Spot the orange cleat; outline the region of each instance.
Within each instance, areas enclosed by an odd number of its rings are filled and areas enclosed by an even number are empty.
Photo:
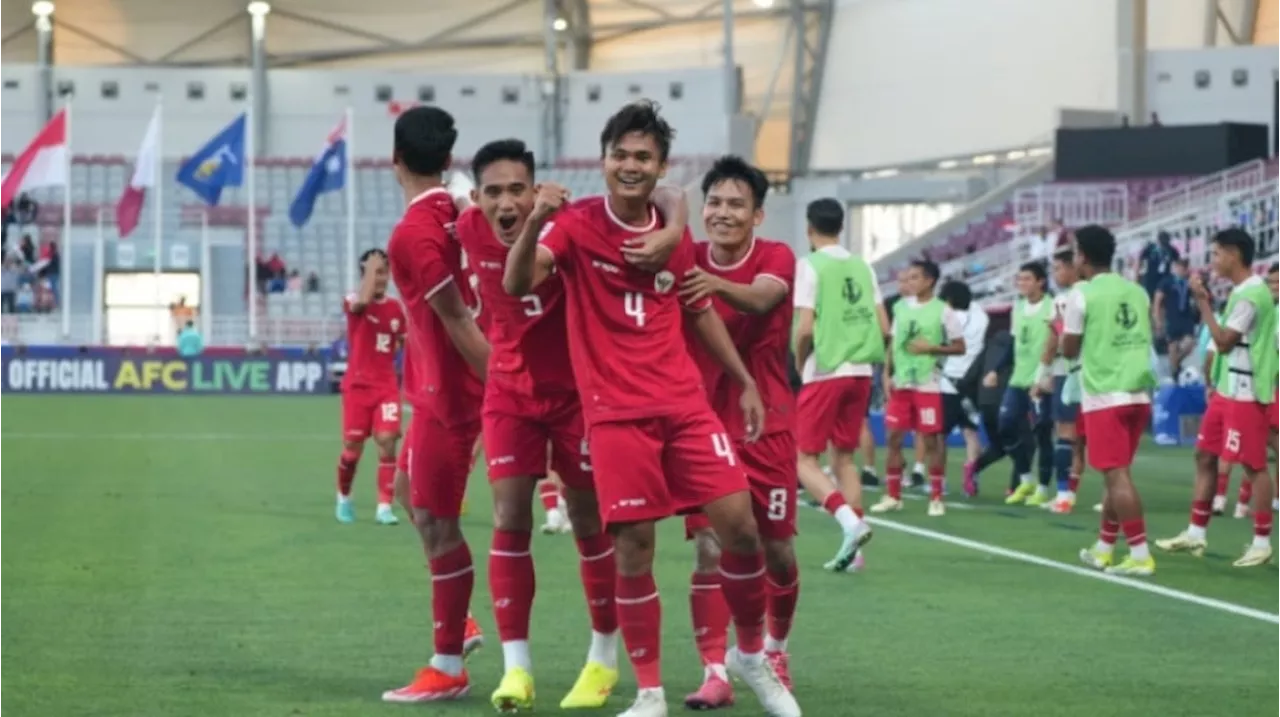
[[[429,666],[419,670],[411,683],[401,688],[384,692],[382,698],[384,702],[403,703],[412,703],[442,701],[460,699],[469,693],[469,677],[465,670],[455,676]]]
[[[473,653],[483,647],[484,641],[484,636],[478,623],[471,614],[468,614],[465,627],[463,655],[464,660],[469,658]]]
[[[766,652],[765,657],[772,666],[780,681],[788,691],[793,691],[792,681],[789,672],[789,657],[786,652],[778,651]]]

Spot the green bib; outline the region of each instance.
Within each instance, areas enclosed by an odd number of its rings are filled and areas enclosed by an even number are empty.
[[[1149,298],[1142,287],[1113,273],[1106,273],[1094,277],[1081,291],[1085,301],[1085,322],[1082,340],[1082,384],[1085,394],[1094,396],[1112,393],[1134,393],[1148,391],[1158,385],[1151,365],[1152,342]]]
[[[1247,301],[1253,305],[1256,313],[1252,329],[1230,353],[1216,357],[1214,369],[1216,389],[1225,397],[1234,398],[1245,392],[1245,385],[1252,389],[1253,399],[1260,403],[1271,404],[1275,397],[1279,359],[1274,338],[1277,334],[1277,310],[1266,284],[1260,281],[1231,291],[1223,317],[1230,317],[1238,302]],[[1247,367],[1243,358],[1247,356]]]
[[[814,353],[819,373],[831,373],[844,363],[861,364],[883,363],[884,358],[884,341],[880,328],[875,297],[875,277],[865,260],[858,256],[838,257],[817,250],[805,258],[817,275],[817,294],[815,303]]]
[[[1025,299],[1018,298],[1013,309],[1014,363],[1008,386],[1016,388],[1029,388],[1034,382],[1044,348],[1048,339],[1053,311],[1053,300],[1046,295],[1041,300],[1036,310],[1028,316],[1026,308],[1027,304]]]
[[[941,345],[944,339],[944,328],[942,318],[946,305],[936,297],[924,303],[908,306],[904,300],[895,304],[892,332],[893,370],[893,381],[896,386],[903,387],[919,386],[930,382],[936,378],[937,356],[909,353],[906,347],[913,339],[922,338],[934,345]]]

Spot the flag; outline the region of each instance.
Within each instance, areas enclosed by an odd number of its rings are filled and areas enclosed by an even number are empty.
[[[116,209],[116,220],[120,238],[126,237],[137,227],[148,189],[155,186],[160,152],[158,145],[161,118],[159,105],[157,106],[149,123],[136,159],[131,180],[118,201]]]
[[[65,186],[68,182],[69,147],[67,141],[67,111],[63,109],[57,113],[15,160],[8,174],[4,176],[0,193],[0,207],[7,207],[13,199],[25,190],[42,187]]]
[[[320,194],[343,189],[346,185],[347,166],[346,147],[346,122],[345,117],[329,135],[324,148],[315,159],[290,207],[289,215],[293,224],[300,228],[307,223],[313,211],[317,199]]]
[[[177,182],[188,187],[209,205],[217,205],[224,188],[228,186],[241,186],[245,174],[247,127],[247,116],[243,113],[184,162],[179,169],[176,176]]]

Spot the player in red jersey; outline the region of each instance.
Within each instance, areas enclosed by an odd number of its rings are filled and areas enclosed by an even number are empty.
[[[793,433],[794,405],[787,364],[793,310],[790,295],[796,268],[796,257],[788,245],[754,236],[764,217],[763,205],[769,185],[764,173],[735,155],[720,158],[703,178],[703,222],[710,241],[697,244],[697,266],[687,274],[680,291],[682,300],[695,304],[710,298],[752,376],[757,380],[766,412],[761,438],[751,443],[744,432],[740,386],[696,345],[692,346],[703,374],[712,406],[728,430],[749,482],[756,520],[764,546],[767,575],[767,629],[765,653],[781,680],[790,689],[787,642],[798,596],[798,574],[794,551],[796,492],[796,447]],[[733,704],[733,692],[724,666],[729,612],[721,588],[720,545],[705,514],[686,516],[686,532],[696,545],[696,567],[692,577],[690,600],[695,641],[704,665],[704,683],[684,700],[690,709],[713,709]]]
[[[378,500],[375,519],[379,524],[393,525],[398,522],[392,509],[397,441],[400,436],[400,394],[395,367],[395,358],[405,336],[406,324],[404,309],[399,301],[385,294],[389,279],[385,252],[380,249],[369,249],[360,258],[361,283],[358,292],[344,298],[343,306],[347,321],[347,337],[350,348],[347,370],[342,380],[343,448],[338,462],[336,519],[348,524],[355,520],[351,489],[366,439],[372,436],[378,450],[377,488]]]
[[[695,266],[695,248],[687,231],[664,269],[655,274],[626,263],[623,242],[657,228],[661,220],[649,200],[666,167],[673,132],[650,101],[626,105],[608,121],[600,137],[607,196],[586,198],[550,217],[568,201],[566,190],[550,183],[541,186],[533,213],[507,258],[504,288],[513,296],[524,296],[556,272],[565,285],[569,346],[586,422],[602,520],[616,539],[618,620],[640,692],[623,717],[663,717],[668,711],[660,673],[661,607],[652,572],[656,521],[674,514],[705,511],[720,540],[722,588],[737,630],[738,646],[728,652],[725,667],[755,690],[768,714],[780,717],[799,716],[799,707],[764,656],[765,565],[747,481],[727,431],[708,404],[699,371],[687,349],[683,334],[684,315],[689,312],[694,331],[741,386],[746,437],[755,441],[763,425],[760,394],[709,300],[687,305],[676,292],[677,279]]]
[[[442,181],[442,173],[448,168],[457,134],[452,116],[439,108],[423,106],[404,112],[395,123],[393,167],[406,199],[406,212],[393,231],[388,247],[392,277],[406,306],[409,323],[407,346],[415,380],[405,388],[412,411],[408,452],[410,500],[414,522],[423,541],[431,575],[435,654],[408,686],[383,693],[384,701],[415,702],[458,698],[469,693],[469,679],[463,664],[469,627],[468,608],[474,584],[473,558],[460,530],[458,521],[475,441],[480,431],[480,412],[484,373],[490,350],[472,311],[476,305],[463,269],[463,254],[449,230],[458,216],[454,201]]]

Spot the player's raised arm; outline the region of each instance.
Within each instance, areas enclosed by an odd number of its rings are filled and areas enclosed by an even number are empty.
[[[663,216],[665,224],[662,228],[639,237],[632,238],[625,241],[621,250],[624,258],[627,262],[646,270],[657,272],[665,267],[671,256],[682,240],[688,223],[689,208],[684,191],[677,187],[663,186],[655,189],[651,197],[652,202]]]
[[[539,239],[548,221],[569,199],[568,190],[552,181],[539,185],[534,207],[522,230],[509,251],[504,268],[503,287],[507,294],[514,296],[524,296],[544,281],[554,271],[555,257],[551,250],[539,248]]]
[[[734,345],[722,320],[716,311],[708,308],[690,316],[691,326],[712,357],[726,369],[727,373],[743,387],[741,406],[747,421],[746,432],[749,440],[755,440],[762,433],[764,411],[762,401],[755,382]]]
[[[490,349],[489,345],[455,283],[449,281],[428,297],[428,303],[439,318],[455,347],[480,378],[485,379]]]
[[[359,288],[353,299],[349,300],[348,307],[350,312],[356,314],[362,313],[366,306],[374,300],[377,292],[377,283],[380,272],[386,265],[386,255],[380,250],[369,250],[360,265],[361,279]]]

